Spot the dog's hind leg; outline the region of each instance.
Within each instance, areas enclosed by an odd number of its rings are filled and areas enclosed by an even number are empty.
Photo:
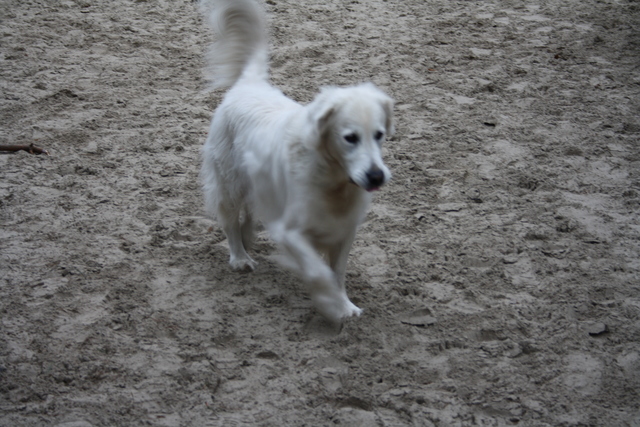
[[[233,207],[225,206],[221,204],[218,207],[218,219],[227,237],[230,251],[230,264],[233,269],[239,271],[253,271],[257,264],[247,253],[244,242],[245,236],[245,232],[240,222],[240,209]]]

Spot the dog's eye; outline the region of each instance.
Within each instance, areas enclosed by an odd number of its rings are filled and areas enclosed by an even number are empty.
[[[357,134],[353,133],[352,133],[344,136],[344,138],[348,143],[353,144],[357,144],[359,141],[359,137]]]
[[[376,131],[374,135],[374,139],[377,141],[379,141],[383,138],[384,134],[382,131]]]

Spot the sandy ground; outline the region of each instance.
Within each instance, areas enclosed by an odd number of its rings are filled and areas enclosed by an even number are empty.
[[[272,81],[290,96],[307,103],[322,85],[373,81],[396,99],[397,134],[384,153],[395,178],[376,198],[350,257],[347,280],[352,300],[366,311],[339,329],[325,323],[312,309],[303,285],[269,259],[274,250],[266,235],[260,238],[255,257],[261,264],[253,275],[230,271],[225,238],[213,220],[204,218],[198,181],[199,151],[220,93],[203,93],[203,53],[211,40],[193,2],[182,0],[3,0],[0,4],[0,143],[36,143],[50,150],[50,157],[22,153],[0,155],[0,425],[5,426],[370,426],[639,426],[640,416],[640,3],[632,0],[501,1],[399,0],[269,0],[266,5],[272,31]]]

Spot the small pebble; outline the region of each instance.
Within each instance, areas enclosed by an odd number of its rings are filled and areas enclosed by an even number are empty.
[[[596,336],[609,332],[608,326],[606,324],[599,322],[595,322],[590,324],[587,326],[587,331],[590,336]]]

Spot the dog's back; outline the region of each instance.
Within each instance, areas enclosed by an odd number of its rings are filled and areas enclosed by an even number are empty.
[[[266,80],[268,76],[268,55],[267,40],[264,21],[264,14],[257,2],[250,0],[202,0],[200,4],[213,30],[219,37],[218,41],[214,43],[207,56],[207,76],[214,88],[221,88],[233,86],[240,78],[260,80]]]

